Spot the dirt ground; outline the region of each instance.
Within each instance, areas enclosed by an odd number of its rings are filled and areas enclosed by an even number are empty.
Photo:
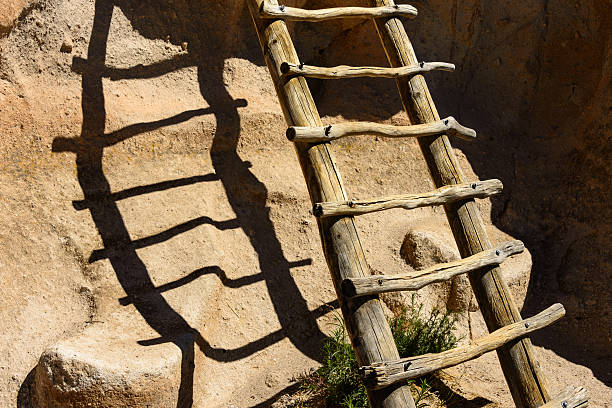
[[[285,132],[284,122],[244,1],[206,2],[43,0],[33,2],[0,0],[0,238],[0,405],[10,407],[148,407],[264,407],[289,405],[297,376],[320,365],[320,342],[333,328],[337,305],[301,171]],[[477,142],[456,144],[462,167],[472,178],[503,180],[504,194],[478,203],[493,241],[522,239],[530,250],[508,262],[502,269],[526,317],[558,301],[566,306],[566,318],[531,337],[552,391],[579,384],[589,391],[592,407],[608,407],[612,398],[612,293],[610,191],[611,29],[612,7],[608,1],[536,1],[524,6],[500,0],[455,2],[414,1],[421,15],[406,25],[421,59],[457,63],[457,73],[432,73],[428,80],[440,111],[479,131]],[[352,137],[333,145],[349,196],[357,198],[431,190],[432,184],[416,142]],[[405,212],[397,210],[357,218],[357,226],[372,269],[389,273],[414,270],[399,253],[407,232],[429,234],[443,251],[456,252],[441,208]],[[370,21],[290,25],[303,62],[322,65],[384,65],[386,60]],[[392,80],[310,81],[323,120],[368,120],[407,124]],[[506,407],[512,403],[495,355],[491,354],[444,372],[443,379],[457,406]],[[461,303],[460,333],[466,342],[487,333],[479,311],[470,310],[469,292],[460,280],[419,291],[427,310]],[[310,8],[366,2],[311,1],[286,2]]]

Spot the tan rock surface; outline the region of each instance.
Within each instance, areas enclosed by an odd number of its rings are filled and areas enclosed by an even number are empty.
[[[0,406],[127,406],[160,406],[243,407],[270,406],[298,374],[318,365],[320,338],[331,329],[334,296],[300,169],[291,145],[286,142],[281,113],[243,1],[201,2],[42,0],[22,14],[18,1],[8,2],[22,18],[0,42],[0,277],[3,282],[0,292]],[[556,300],[567,305],[568,319],[533,338],[554,388],[580,384],[590,390],[594,407],[604,407],[610,399],[610,363],[609,266],[602,260],[609,249],[608,183],[610,79],[609,4],[592,0],[567,8],[557,1],[517,6],[501,2],[416,2],[421,17],[408,25],[420,58],[458,63],[457,74],[431,74],[432,90],[443,114],[451,114],[479,131],[479,140],[456,151],[470,177],[501,178],[506,187],[502,197],[479,202],[494,243],[512,237],[525,241],[530,252],[510,260],[502,269],[528,316]],[[349,195],[358,198],[430,190],[432,186],[415,142],[350,138],[334,144]],[[388,212],[360,217],[357,222],[372,270],[388,272],[411,270],[399,253],[408,231],[427,231],[452,249],[441,208]],[[350,20],[339,23],[291,25],[305,62],[324,65],[386,63],[370,23]],[[329,120],[360,119],[406,124],[392,80],[312,81],[322,114]],[[459,379],[456,391],[508,406],[509,396],[493,354],[450,372]],[[446,306],[464,292],[461,282],[418,292],[429,308]],[[464,325],[475,338],[485,329],[476,312],[469,312]],[[290,2],[309,7],[336,5],[337,1]]]
[[[21,14],[29,3],[31,3],[31,0],[0,0],[0,38],[4,36],[12,29],[13,25],[17,19]]]

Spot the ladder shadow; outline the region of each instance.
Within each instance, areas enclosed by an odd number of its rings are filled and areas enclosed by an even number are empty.
[[[236,107],[244,105],[245,101],[233,99],[224,87],[222,77],[224,60],[218,52],[208,52],[207,42],[190,41],[195,51],[181,59],[117,71],[106,67],[106,50],[114,8],[119,6],[129,18],[130,14],[119,1],[97,0],[87,59],[74,58],[72,69],[82,75],[82,104],[83,122],[80,136],[76,138],[56,138],[51,149],[55,152],[73,152],[76,156],[77,178],[85,198],[72,202],[76,210],[89,210],[104,248],[93,252],[89,261],[108,259],[127,297],[118,300],[123,305],[132,305],[151,328],[159,334],[159,338],[137,341],[143,346],[172,342],[181,351],[181,368],[177,407],[191,407],[193,402],[195,345],[207,357],[223,362],[240,360],[286,338],[300,351],[315,360],[319,360],[319,346],[324,337],[315,320],[338,305],[334,303],[309,311],[307,305],[290,273],[290,269],[301,263],[289,262],[284,255],[266,206],[267,188],[250,170],[250,164],[239,157],[236,150],[240,134],[240,118]],[[191,177],[136,187],[113,193],[102,167],[102,161],[105,148],[143,133],[174,124],[205,114],[215,114],[217,126],[211,150],[214,174]],[[265,283],[282,328],[236,349],[215,348],[163,299],[162,292],[188,284],[201,276],[212,273],[217,275],[227,287],[237,287],[261,280]],[[212,225],[220,229],[242,228],[258,256],[260,273],[242,280],[228,280],[226,274],[217,266],[201,268],[178,280],[156,287],[136,250],[164,241],[202,224]],[[111,133],[105,133],[106,116],[103,78],[151,78],[193,64],[198,65],[199,89],[211,108],[188,111],[163,120],[132,125]],[[220,180],[236,216],[234,220],[218,221],[203,216],[149,237],[133,241],[117,204],[121,199],[196,183]]]
[[[268,189],[252,171],[250,162],[242,160],[237,151],[241,130],[241,122],[237,107],[246,106],[246,101],[233,98],[225,87],[223,75],[226,58],[241,56],[263,65],[260,48],[251,24],[251,18],[246,3],[241,1],[219,2],[198,2],[179,4],[159,0],[149,1],[136,1],[116,0],[116,4],[140,34],[150,39],[165,39],[177,44],[187,42],[188,54],[179,61],[181,67],[190,62],[197,67],[200,93],[209,106],[208,110],[216,117],[216,127],[210,152],[213,168],[223,187],[238,224],[248,238],[257,255],[261,277],[265,283],[277,317],[287,337],[298,350],[313,359],[319,360],[320,345],[325,336],[320,330],[290,272],[291,268],[300,265],[286,259],[272,223],[267,205]],[[106,74],[124,77],[132,77],[134,73],[107,69]],[[229,27],[232,19],[247,23],[233,25],[237,31],[219,29],[220,24]],[[151,68],[138,66],[139,72],[151,75]],[[157,63],[157,69],[170,69],[164,63]],[[228,44],[232,41],[239,46],[235,50]]]
[[[270,216],[270,209],[267,205],[268,190],[251,170],[251,164],[242,160],[238,154],[237,149],[240,136],[240,118],[232,98],[223,85],[222,71],[215,68],[223,63],[219,60],[219,64],[197,67],[201,93],[215,114],[217,125],[210,152],[213,167],[225,190],[226,195],[239,223],[240,227],[247,236],[258,257],[260,273],[265,283],[277,317],[291,343],[304,354],[319,361],[320,344],[325,337],[308,310],[308,306],[290,272],[292,265],[285,257]]]

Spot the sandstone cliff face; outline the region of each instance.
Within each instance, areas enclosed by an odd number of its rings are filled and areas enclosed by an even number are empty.
[[[32,2],[0,0],[0,149],[1,161],[0,264],[2,325],[0,405],[76,406],[87,401],[103,406],[148,405],[249,406],[269,403],[298,373],[317,364],[319,340],[328,329],[334,300],[299,166],[286,139],[281,114],[244,1],[79,1],[48,0]],[[415,1],[420,17],[405,24],[421,59],[455,62],[457,73],[433,73],[427,78],[442,115],[452,115],[480,133],[476,143],[456,143],[466,172],[474,177],[503,179],[504,194],[480,205],[494,239],[518,238],[532,251],[514,264],[524,275],[509,277],[519,299],[525,298],[524,315],[531,315],[556,300],[565,304],[569,316],[534,339],[535,343],[593,371],[591,389],[598,407],[609,399],[609,345],[612,340],[610,240],[610,71],[611,6],[608,1],[534,1],[527,4],[498,0],[466,1]],[[338,161],[350,195],[359,198],[432,189],[416,143],[352,139],[337,144]],[[323,65],[381,65],[386,63],[371,22],[353,21],[290,25],[303,61]],[[393,82],[376,80],[311,82],[321,113],[331,118],[405,122]],[[405,233],[431,230],[448,239],[439,208],[364,217],[358,224],[373,269],[389,272],[411,270],[399,254]],[[469,309],[469,297],[457,295],[464,281],[419,294],[431,306],[457,303]],[[572,365],[572,371],[551,379],[556,386],[567,385],[568,376],[591,378],[586,368]],[[291,5],[311,8],[338,5],[336,0],[291,1]],[[489,399],[506,405],[509,395],[481,389]],[[471,366],[475,376],[486,376],[493,369]],[[505,389],[498,374],[496,391]],[[367,5],[364,0],[341,3]]]
[[[505,184],[504,194],[493,202],[493,222],[503,230],[524,240],[532,252],[534,265],[526,309],[533,311],[556,296],[568,305],[568,317],[552,331],[596,355],[610,357],[609,345],[612,340],[612,298],[609,285],[612,272],[610,261],[604,254],[612,247],[612,224],[609,213],[612,146],[610,142],[612,119],[610,115],[612,100],[610,40],[612,36],[612,19],[609,2],[543,1],[520,5],[502,1],[482,3],[476,2],[436,2],[430,5],[440,22],[451,29],[445,33],[429,31],[417,35],[426,41],[420,54],[430,58],[448,58],[462,66],[459,75],[441,79],[438,101],[444,112],[460,112],[461,119],[476,126],[481,136],[477,144],[461,146],[479,177],[501,176]],[[433,38],[441,38],[447,45],[434,44]],[[566,352],[568,357],[573,356],[571,345]],[[424,24],[430,31],[434,24]],[[588,340],[582,335],[590,332]]]
[[[584,347],[600,356],[609,355],[609,344],[612,339],[611,294],[608,283],[612,277],[610,261],[604,255],[612,246],[609,203],[611,198],[610,180],[612,86],[610,41],[612,37],[612,19],[610,2],[537,1],[522,5],[507,1],[413,1],[420,13],[418,19],[405,23],[418,56],[427,61],[450,61],[458,66],[454,74],[435,73],[427,77],[442,116],[453,115],[479,131],[477,143],[456,142],[481,178],[502,177],[505,192],[493,200],[492,220],[501,229],[525,240],[534,257],[534,269],[527,309],[534,312],[541,304],[543,294],[552,291],[546,302],[559,295],[569,303],[567,326],[559,325],[559,330],[579,343],[588,342]],[[364,66],[374,59],[382,65],[386,61],[368,23],[350,28],[338,26],[319,31],[315,25],[301,26],[295,31],[308,58],[320,65],[333,65],[345,62]],[[353,118],[363,118],[363,105],[350,98],[341,98],[347,91],[330,83],[319,90],[326,110]],[[331,6],[332,1],[316,1],[312,6]],[[588,340],[581,337],[585,330],[594,333]],[[400,106],[395,99],[385,109]]]

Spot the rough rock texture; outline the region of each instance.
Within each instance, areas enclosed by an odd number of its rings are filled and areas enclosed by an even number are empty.
[[[612,245],[612,218],[608,216],[612,190],[609,186],[612,124],[612,57],[610,41],[612,37],[612,7],[609,1],[574,2],[559,0],[535,1],[523,4],[499,0],[484,2],[474,0],[462,1],[412,1],[419,11],[419,18],[406,24],[418,56],[425,61],[448,61],[458,65],[455,74],[433,73],[427,77],[441,116],[452,115],[479,132],[476,143],[453,141],[465,154],[480,178],[501,178],[505,187],[502,196],[492,198],[492,219],[499,228],[524,241],[533,254],[535,271],[526,301],[526,308],[531,314],[557,299],[570,299],[566,319],[556,326],[557,334],[572,337],[571,343],[609,361],[609,345],[612,340],[612,293],[609,286],[612,274],[605,256],[597,256],[596,251],[610,252]],[[349,29],[343,25],[315,31],[326,46],[312,47],[315,25],[300,26],[296,29],[308,62],[321,65],[385,63],[385,58],[367,22]],[[378,102],[366,110],[376,117],[397,104],[392,83],[376,88],[380,81],[360,82],[362,89],[322,84],[317,93],[325,113],[364,120],[364,109],[347,96],[356,91]],[[583,358],[566,345],[557,345],[560,352],[577,361]],[[559,284],[570,276],[578,285],[569,292]],[[594,334],[585,340],[582,335],[586,330]],[[592,247],[581,253],[571,248]],[[603,378],[611,374],[605,369],[599,373]],[[574,260],[574,265],[563,263],[571,256]],[[322,6],[332,1],[317,1]],[[389,105],[379,105],[383,98]]]
[[[180,369],[181,352],[175,352],[171,346],[160,349],[157,358],[148,358],[141,360],[125,357],[138,355],[137,349],[141,346],[134,342],[130,350],[125,345],[125,340],[118,335],[115,339],[116,348],[100,348],[96,336],[100,335],[95,329],[84,332],[89,343],[86,347],[72,340],[60,343],[45,351],[39,361],[35,376],[35,392],[33,399],[39,407],[107,406],[166,407],[175,405],[177,398],[176,391],[179,387],[180,378],[172,374]],[[89,350],[92,346],[98,348],[96,354]]]
[[[445,243],[453,240],[449,233],[443,238],[429,228],[422,231],[411,230],[406,234],[400,250],[400,254],[409,265],[418,270],[433,266],[439,263],[446,263],[461,259],[457,248]],[[470,285],[469,280],[466,275],[461,275],[455,277],[444,285],[449,287],[447,291],[449,294],[445,307],[456,312],[477,311],[477,306]]]
[[[25,9],[28,4],[31,3],[31,0],[0,0],[0,38],[8,34],[12,28],[15,22],[21,14],[27,12]]]
[[[452,247],[441,241],[444,240],[429,230],[421,231],[411,230],[406,235],[400,249],[400,255],[409,265],[418,270],[433,266],[438,263],[444,263],[458,260],[460,256],[456,248]]]
[[[243,0],[218,2],[41,0],[30,6],[16,0],[0,2],[0,55],[0,280],[0,406],[138,406],[269,406],[290,385],[293,377],[318,364],[320,339],[330,330],[336,304],[300,169],[291,145],[285,141],[283,120]],[[531,252],[533,268],[528,253],[507,261],[502,268],[519,303],[525,298],[524,315],[531,315],[554,301],[564,302],[569,317],[533,338],[554,389],[573,384],[586,386],[593,397],[591,406],[602,407],[610,400],[610,318],[610,188],[610,2],[545,0],[519,4],[502,0],[454,2],[415,1],[421,16],[406,25],[421,59],[456,62],[457,73],[432,73],[428,79],[442,115],[452,115],[479,131],[478,142],[457,144],[461,163],[470,178],[501,178],[506,187],[501,197],[479,202],[493,243],[513,237],[524,241]],[[355,198],[424,191],[433,188],[416,142],[350,138],[334,144],[348,193]],[[304,63],[382,65],[386,59],[370,22],[351,21],[290,25]],[[428,232],[452,249],[441,209],[421,209],[409,212],[397,210],[360,217],[356,222],[373,271],[411,271],[399,252],[408,231]],[[358,119],[407,124],[392,81],[366,79],[350,81],[311,81],[320,110],[330,120]],[[482,395],[493,404],[509,406],[509,395],[493,353],[457,369],[457,392]],[[468,304],[462,286],[454,284],[422,291],[418,295],[429,308]],[[477,312],[466,314],[470,337],[481,336],[485,328]],[[341,3],[330,0],[286,2],[319,8]]]

